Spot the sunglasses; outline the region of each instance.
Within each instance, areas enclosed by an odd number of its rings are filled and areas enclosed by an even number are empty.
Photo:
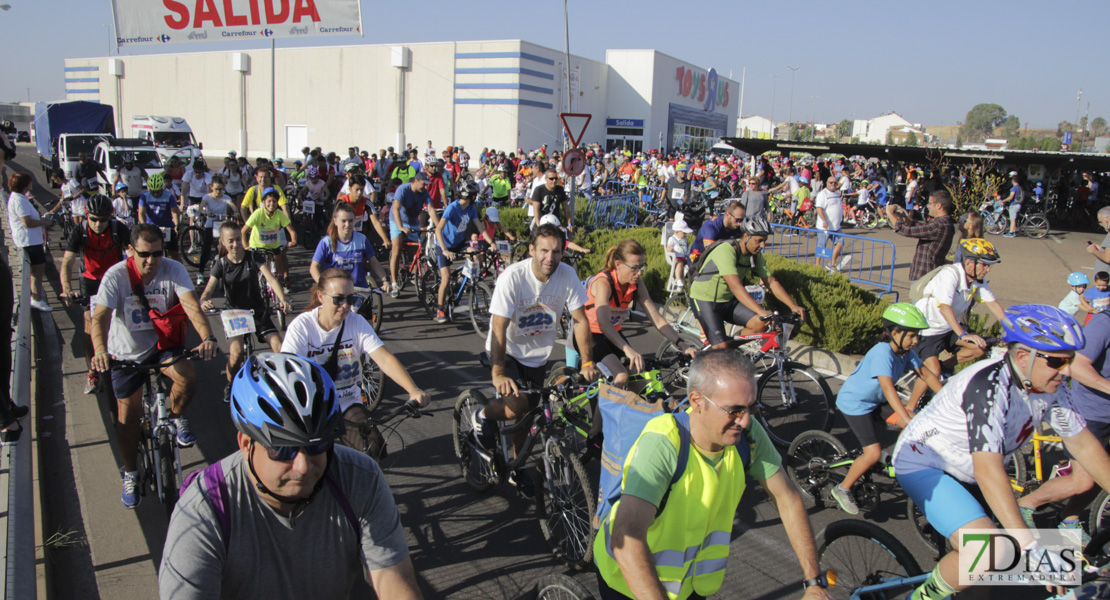
[[[726,413],[731,420],[738,420],[747,414],[754,415],[758,413],[760,409],[759,403],[757,403],[750,406],[743,406],[731,409],[726,409],[717,404],[708,397],[703,395],[701,397],[717,408]]]
[[[632,265],[628,263],[621,261],[621,263],[630,269],[636,272],[641,271],[646,268],[646,263],[638,265]]]
[[[134,250],[135,254],[140,258],[163,257],[165,252],[162,250],[145,252]]]
[[[317,456],[325,453],[329,451],[333,448],[334,443],[330,441],[325,443],[305,446],[291,446],[265,447],[269,459],[276,462],[289,462],[293,461],[298,453],[303,450],[306,456]]]
[[[549,181],[554,181],[557,179],[553,177],[547,177],[546,179]]]
[[[1074,359],[1074,356],[1052,356],[1037,352],[1036,356],[1044,358],[1047,366],[1056,370],[1061,370],[1072,363]]]
[[[100,218],[101,217],[87,216],[88,220],[91,222],[97,223],[102,222],[106,222],[110,220],[110,217]]]
[[[345,304],[351,305],[353,307],[357,307],[359,303],[359,298],[358,294],[353,294],[349,295],[342,295],[330,296],[331,302],[337,306]]]

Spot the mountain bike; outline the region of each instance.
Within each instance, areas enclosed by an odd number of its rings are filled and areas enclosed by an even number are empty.
[[[422,228],[420,241],[416,242],[405,240],[402,244],[400,261],[398,265],[397,280],[399,288],[403,291],[410,282],[415,284],[418,298],[423,297],[423,280],[425,273],[429,270],[436,270],[434,254],[430,259],[427,254],[426,239],[426,233],[433,230]]]
[[[201,264],[207,264],[210,257],[213,241],[218,244],[221,226],[224,220],[239,221],[234,215],[212,215],[213,225],[210,229],[205,226],[209,217],[203,203],[198,205],[194,217],[194,223],[181,228],[179,232],[179,238],[180,255],[185,263],[195,268],[199,268]]]
[[[984,218],[984,227],[987,232],[994,235],[1009,233],[1010,219],[1001,202],[994,203],[986,203],[980,208]],[[1050,231],[1049,221],[1045,213],[1039,212],[1020,212],[1017,231],[1031,238],[1038,239],[1045,237]]]
[[[447,315],[448,321],[453,321],[457,312],[462,310],[468,313],[476,333],[484,339],[489,330],[490,318],[489,308],[492,297],[492,288],[486,283],[477,280],[475,269],[463,263],[450,270],[443,308]],[[439,268],[429,269],[422,275],[420,301],[430,319],[434,318],[438,309],[438,293],[440,281]],[[457,258],[476,257],[480,255],[481,251],[466,250],[456,253]]]
[[[377,288],[356,286],[354,289],[359,298],[355,307],[357,313],[365,318],[372,326],[376,333],[381,331],[384,314],[384,305],[383,292]]]
[[[287,316],[280,303],[278,296],[260,270],[258,274],[259,288],[262,293],[262,297],[267,307],[277,318],[279,328],[283,330],[287,327]],[[252,251],[264,255],[264,263],[273,275],[277,278],[275,255],[274,251],[262,249],[256,249]]]
[[[49,218],[57,224],[59,228],[59,245],[60,249],[65,250],[68,244],[68,239],[76,227],[73,218],[71,200],[61,199],[62,207],[53,213]]]
[[[595,598],[584,585],[569,576],[561,574],[555,574],[542,577],[535,586],[535,600],[594,600]]]
[[[834,436],[824,431],[815,430],[803,433],[794,440],[788,449],[785,462],[788,474],[806,499],[813,500],[818,507],[836,507],[838,502],[831,496],[832,487],[842,483],[852,464],[862,453],[860,449],[849,450]],[[879,505],[882,488],[895,488],[893,468],[880,461],[861,477],[851,490],[855,501],[860,510],[866,512],[872,511]],[[890,479],[889,485],[881,486],[873,481],[873,475],[880,475]]]
[[[479,389],[468,389],[459,396],[455,405],[452,433],[456,457],[466,484],[479,493],[487,491],[495,484],[504,482],[512,472],[525,466],[537,441],[540,448],[540,457],[534,497],[540,526],[545,538],[561,561],[574,568],[583,568],[591,563],[593,534],[592,521],[596,506],[596,496],[584,467],[571,448],[573,434],[557,416],[564,404],[566,381],[536,390],[526,384],[519,389],[521,394],[539,396],[540,402],[513,425],[498,422],[498,442],[491,451],[478,444],[474,426],[476,415],[489,401]],[[529,432],[523,446],[515,459],[510,460],[513,450],[513,433],[525,430]]]
[[[140,473],[140,492],[144,497],[148,491],[155,493],[165,509],[167,518],[171,515],[178,498],[180,486],[183,481],[178,447],[176,443],[177,429],[170,417],[169,396],[171,386],[170,379],[160,371],[182,360],[191,360],[200,356],[194,351],[189,351],[163,363],[147,364],[128,361],[110,360],[111,370],[117,370],[123,373],[142,373],[146,375],[143,387],[142,405],[143,409],[140,425],[140,433],[138,457],[138,469]]]
[[[379,456],[375,456],[372,448],[368,445],[361,447],[352,447],[352,449],[366,454],[375,460],[383,470],[393,463],[399,451],[404,449],[404,438],[397,433],[396,428],[401,422],[410,418],[418,419],[424,416],[434,416],[433,412],[420,410],[416,403],[410,400],[382,416],[376,417],[372,416],[366,421],[358,424],[345,420],[345,427],[358,427],[363,439],[368,439],[372,428],[377,427],[382,439],[383,445]],[[391,453],[389,448],[391,440],[396,445]]]

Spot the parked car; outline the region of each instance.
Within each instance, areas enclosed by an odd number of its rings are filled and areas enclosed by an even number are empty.
[[[16,141],[24,143],[30,143],[31,140],[29,132],[25,131],[18,131],[16,135]]]

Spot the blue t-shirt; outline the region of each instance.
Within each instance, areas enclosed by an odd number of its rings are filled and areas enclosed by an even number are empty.
[[[425,205],[430,203],[431,199],[426,189],[422,192],[417,192],[413,190],[410,183],[406,183],[399,186],[396,190],[394,196],[394,202],[400,202],[402,220],[407,222],[402,225],[412,228],[419,227],[419,215]]]
[[[460,247],[468,241],[466,235],[469,229],[470,220],[477,220],[479,216],[477,210],[473,204],[468,205],[464,210],[458,201],[448,204],[441,218],[445,221],[442,232],[442,236],[449,249],[455,249]]]
[[[1110,287],[1105,291],[1098,290],[1097,287],[1091,286],[1083,293],[1083,297],[1088,301],[1095,310],[1096,314],[1106,311],[1110,306]]]
[[[337,239],[337,247],[333,250],[330,236],[324,236],[320,241],[314,253],[312,260],[321,265],[322,269],[337,267],[349,272],[353,278],[355,287],[367,287],[366,271],[364,261],[375,257],[375,251],[362,233],[354,232],[350,242],[345,242]]]
[[[908,370],[920,368],[923,364],[915,352],[911,350],[900,356],[893,351],[889,342],[884,341],[873,346],[864,357],[842,386],[838,394],[836,402],[837,407],[844,415],[865,415],[870,413],[877,407],[888,402],[882,392],[878,377],[886,376],[896,381]]]
[[[1023,202],[1024,197],[1023,188],[1019,185],[1014,185],[1010,190],[1014,197],[1012,202],[1019,205]]]
[[[879,184],[874,191],[875,195],[876,203],[881,207],[885,206],[888,202],[888,193],[885,187],[881,184]]]
[[[715,218],[709,220],[702,224],[697,234],[697,238],[691,246],[691,252],[697,251],[703,253],[705,249],[704,242],[705,239],[710,239],[715,241],[725,239],[737,239],[741,237],[743,231],[738,227],[733,230],[727,229],[724,224],[724,214]]]
[[[154,197],[150,191],[146,191],[141,194],[139,201],[139,206],[145,210],[148,221],[153,224],[159,227],[173,227],[172,213],[172,209],[177,208],[178,204],[174,195],[166,190],[163,190],[160,197]]]
[[[1110,313],[1104,318],[1101,314],[1093,316],[1088,324],[1084,327],[1085,347],[1077,352],[1090,360],[1094,369],[1104,378],[1110,379],[1110,363],[1107,359],[1107,351],[1110,346]],[[1071,396],[1074,405],[1085,419],[1110,424],[1110,396],[1100,391],[1093,390],[1073,380],[1071,387]]]

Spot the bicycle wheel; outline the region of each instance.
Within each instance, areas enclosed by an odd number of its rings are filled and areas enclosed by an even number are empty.
[[[384,375],[380,368],[369,355],[363,354],[360,358],[361,367],[359,384],[361,392],[361,400],[368,410],[373,411],[379,406],[383,398],[384,380]]]
[[[861,219],[863,227],[870,230],[875,229],[879,223],[879,217],[877,213],[869,210],[863,212]]]
[[[478,389],[470,389],[463,392],[456,401],[453,418],[452,433],[456,457],[459,461],[462,475],[468,486],[479,492],[485,492],[496,482],[497,478],[492,461],[485,458],[477,450],[476,432],[473,425],[475,421],[474,415],[482,409],[488,402],[484,395]]]
[[[158,461],[159,481],[161,485],[161,495],[159,499],[163,504],[168,519],[171,515],[178,498],[178,492],[174,454],[173,441],[167,429],[163,429],[158,433],[157,445],[159,457]]]
[[[417,287],[418,298],[429,319],[433,319],[436,315],[438,304],[439,275],[437,269],[428,269],[422,274]]]
[[[797,436],[806,431],[815,430],[827,431],[831,429],[833,396],[827,382],[816,371],[799,363],[783,362],[780,368],[771,368],[761,375],[757,384],[757,392],[760,404],[759,419],[774,443],[787,448]]]
[[[558,438],[549,438],[545,441],[542,462],[542,481],[535,496],[537,513],[541,529],[557,558],[570,567],[577,569],[583,568],[591,563],[593,535],[592,520],[595,509],[595,496],[591,488],[585,469],[577,458],[570,454]]]
[[[670,297],[663,306],[661,313],[668,323],[679,333],[687,333],[696,336],[700,334],[700,326],[694,314],[689,297],[684,293],[679,293]]]
[[[481,338],[486,339],[490,327],[491,317],[489,310],[492,297],[492,291],[489,285],[484,282],[478,282],[472,286],[470,297],[469,311],[472,324],[475,331]]]
[[[585,586],[567,575],[559,574],[545,576],[540,579],[536,586],[536,600],[596,600]]]
[[[918,540],[931,552],[934,559],[939,560],[940,556],[949,549],[950,545],[939,532],[935,530],[929,522],[920,508],[910,498],[906,497],[906,518],[913,526],[913,530]]]
[[[659,378],[669,393],[674,394],[685,394],[689,368],[689,364],[678,362],[668,367],[660,369],[660,374]],[[672,360],[682,352],[668,340],[664,340],[656,351],[655,355],[657,361],[666,362]],[[686,333],[679,333],[680,341],[685,342],[689,347],[700,348],[701,344],[697,337]]]
[[[359,309],[358,313],[362,316],[372,325],[375,332],[377,333],[381,331],[384,314],[384,302],[382,294],[371,292],[366,298],[362,300],[362,304]]]
[[[1105,529],[1110,530],[1110,494],[1103,489],[1090,506],[1087,522],[1089,532],[1096,532]]]
[[[196,268],[200,266],[202,257],[206,250],[207,237],[208,233],[204,228],[196,225],[190,225],[181,229],[179,233],[179,241],[180,253],[183,260],[189,265]]]
[[[836,503],[827,492],[835,485],[839,485],[847,474],[853,459],[849,456],[843,444],[829,433],[818,430],[806,432],[798,436],[789,447],[785,463],[789,477],[793,480],[804,497],[820,504]]]
[[[1044,215],[1038,214],[1027,216],[1022,224],[1022,228],[1026,235],[1032,238],[1037,239],[1043,238],[1049,233],[1050,229],[1048,219]]]
[[[987,232],[993,235],[999,235],[1006,232],[1008,229],[1008,218],[998,213],[989,213],[984,220],[984,226]]]
[[[879,583],[887,579],[898,577],[914,577],[922,574],[921,569],[908,549],[891,534],[873,523],[854,519],[831,522],[816,538],[820,572],[832,569],[836,573],[837,583],[826,591],[835,599],[849,599],[858,588]],[[890,590],[872,595],[863,595],[862,598],[881,598],[906,597],[914,585],[907,585],[902,589]]]
[[[521,242],[514,245],[511,252],[511,261],[515,263],[528,257],[529,255],[529,244]]]

